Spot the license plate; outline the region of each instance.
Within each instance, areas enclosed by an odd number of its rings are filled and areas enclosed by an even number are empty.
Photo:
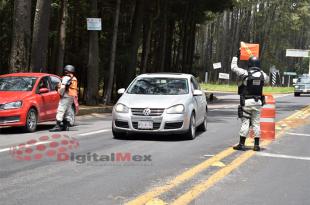
[[[151,121],[138,121],[138,129],[153,129],[153,122]]]

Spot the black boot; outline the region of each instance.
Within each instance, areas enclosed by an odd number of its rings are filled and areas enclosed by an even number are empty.
[[[55,127],[54,127],[48,131],[52,132],[58,132],[62,131],[61,122],[60,121],[56,121],[56,123]]]
[[[260,151],[259,140],[261,139],[257,138],[254,138],[254,146],[253,150],[256,151]]]
[[[246,150],[245,145],[245,143],[246,137],[244,137],[240,136],[240,140],[238,145],[234,146],[233,149],[238,150],[245,151]]]
[[[63,120],[63,124],[62,131],[69,131],[69,122],[67,120]]]

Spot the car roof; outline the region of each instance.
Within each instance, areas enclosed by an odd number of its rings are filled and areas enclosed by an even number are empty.
[[[60,77],[58,76],[53,74],[43,73],[33,73],[29,72],[27,73],[13,73],[2,75],[0,75],[2,77],[37,77],[41,78],[39,77],[49,76],[53,76]]]
[[[191,78],[192,76],[191,74],[179,73],[145,73],[147,74],[142,74],[137,77],[160,77],[175,78]]]

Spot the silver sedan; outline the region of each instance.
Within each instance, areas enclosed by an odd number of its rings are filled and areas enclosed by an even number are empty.
[[[127,89],[119,89],[118,93],[122,95],[113,108],[113,113],[112,130],[115,138],[123,138],[130,133],[135,133],[182,134],[188,139],[194,139],[196,136],[196,127],[205,132],[207,128],[207,103],[205,94],[200,89],[199,83],[191,74],[142,74],[134,79]]]

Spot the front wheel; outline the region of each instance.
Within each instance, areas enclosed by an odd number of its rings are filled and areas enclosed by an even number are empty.
[[[38,121],[37,112],[34,108],[31,108],[28,112],[26,118],[26,124],[24,128],[26,132],[34,132],[36,130]]]
[[[296,96],[300,96],[300,93],[295,92],[294,94],[295,98]]]
[[[193,112],[190,119],[190,123],[189,128],[185,136],[186,138],[187,139],[192,140],[196,138],[196,119],[194,114]]]
[[[200,126],[199,124],[198,130],[204,132],[207,130],[207,113],[205,113],[204,120],[202,124]]]

